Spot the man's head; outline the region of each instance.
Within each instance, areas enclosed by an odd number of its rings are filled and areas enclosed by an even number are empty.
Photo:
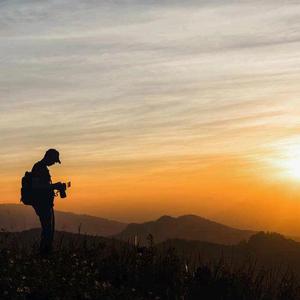
[[[56,163],[56,162],[60,164],[61,162],[59,158],[59,152],[55,149],[50,149],[48,150],[47,150],[43,159],[48,167],[49,166],[50,166]]]

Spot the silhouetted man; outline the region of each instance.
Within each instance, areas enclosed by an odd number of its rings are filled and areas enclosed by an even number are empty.
[[[49,149],[45,154],[44,158],[40,161],[35,164],[32,169],[32,183],[35,195],[35,199],[33,207],[40,220],[41,226],[42,228],[40,246],[40,252],[43,256],[49,254],[52,250],[52,246],[54,235],[55,220],[53,207],[54,205],[55,190],[60,190],[63,184],[60,182],[53,184],[51,180],[50,171],[49,173],[48,167],[61,162],[59,158],[59,152],[54,149]]]

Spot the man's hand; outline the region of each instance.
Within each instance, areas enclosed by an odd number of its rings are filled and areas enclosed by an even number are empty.
[[[62,184],[62,182],[59,182],[55,183],[51,185],[54,190],[59,190],[61,188]]]

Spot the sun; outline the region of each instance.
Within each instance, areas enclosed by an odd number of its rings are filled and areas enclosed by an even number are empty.
[[[293,158],[288,158],[286,161],[282,162],[282,167],[284,168],[287,175],[294,178],[295,179],[299,179],[300,181],[300,157],[298,157]]]
[[[273,166],[275,166],[281,177],[288,178],[300,181],[300,147],[300,143],[293,143],[295,144],[290,144],[287,146],[281,148],[281,151],[278,151],[276,157],[273,157],[272,162]]]

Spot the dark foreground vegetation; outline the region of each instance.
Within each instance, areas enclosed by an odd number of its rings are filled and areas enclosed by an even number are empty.
[[[189,255],[179,254],[174,247],[166,246],[154,246],[150,237],[148,247],[140,247],[117,241],[101,238],[57,233],[55,252],[48,259],[37,256],[37,238],[38,232],[32,231],[25,234],[14,234],[2,233],[0,239],[0,299],[126,299],[130,300],[141,299],[197,299],[212,300],[243,299],[260,300],[278,299],[287,300],[300,299],[300,292],[297,277],[284,268],[264,268],[248,257],[237,262],[221,256],[217,259],[212,261],[203,261],[201,257],[190,259]]]

